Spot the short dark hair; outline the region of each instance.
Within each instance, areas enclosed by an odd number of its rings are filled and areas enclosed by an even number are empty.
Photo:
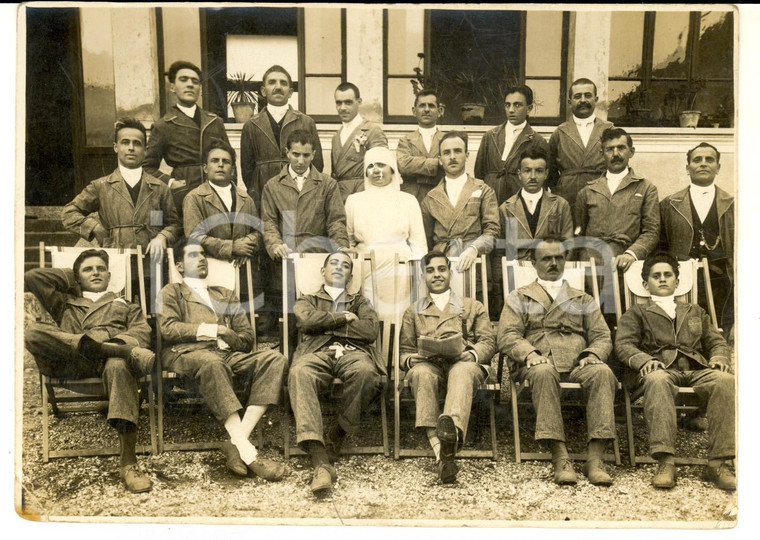
[[[587,78],[579,78],[572,82],[568,90],[568,98],[572,98],[573,87],[577,85],[584,85],[591,84],[594,89],[594,96],[598,95],[598,90],[596,84],[591,80]]]
[[[340,254],[346,256],[349,260],[351,264],[351,268],[353,271],[353,260],[351,256],[343,251],[337,250],[339,251],[334,251],[328,254],[325,259],[323,263],[323,268],[326,268],[329,261],[331,257],[337,254]]]
[[[418,93],[416,94],[414,102],[414,106],[418,105],[419,98],[429,96],[434,96],[436,99],[436,103],[440,105],[439,101],[439,97],[435,89],[423,89]]]
[[[175,265],[183,261],[185,248],[189,245],[197,245],[203,247],[199,238],[193,237],[182,237],[174,246],[175,261]]]
[[[547,236],[537,238],[532,242],[528,250],[531,262],[536,260],[535,253],[538,247],[543,243],[555,243],[559,244],[562,249],[563,253],[567,253],[568,249],[563,238],[557,235],[551,234],[545,235]]]
[[[309,144],[312,146],[313,151],[316,145],[313,137],[310,131],[302,129],[297,129],[299,130],[295,130],[288,135],[286,143],[286,148],[290,151],[292,144],[297,143],[304,145]]]
[[[78,277],[80,268],[84,260],[91,257],[99,257],[105,262],[107,267],[109,264],[109,257],[107,252],[101,249],[90,248],[83,251],[77,256],[73,264],[73,271],[77,279]]]
[[[504,97],[506,100],[506,96],[513,93],[520,93],[525,97],[526,101],[526,105],[533,105],[534,95],[532,89],[526,85],[521,85],[509,86],[504,93]]]
[[[435,258],[443,258],[447,261],[447,265],[450,269],[450,262],[447,256],[441,251],[434,250],[429,252],[422,257],[423,268],[427,266]]]
[[[449,131],[443,135],[439,141],[439,152],[443,142],[449,139],[456,138],[460,138],[464,143],[465,147],[465,151],[467,151],[468,143],[468,136],[466,132],[462,131]]]
[[[217,138],[213,138],[210,142],[206,148],[204,148],[202,159],[203,164],[207,164],[208,157],[211,151],[215,149],[221,149],[225,151],[230,154],[234,166],[236,159],[236,154],[234,148],[224,140]]]
[[[265,84],[267,79],[268,75],[275,72],[282,73],[286,76],[288,80],[289,86],[292,86],[292,78],[288,71],[283,67],[279,65],[273,65],[264,72],[262,79],[262,84]]]
[[[169,82],[174,83],[178,72],[183,69],[189,69],[195,71],[197,74],[199,79],[202,79],[202,73],[200,69],[194,64],[188,61],[181,60],[173,62],[166,73]]]
[[[667,252],[659,251],[648,256],[643,263],[641,276],[644,281],[648,280],[652,268],[655,264],[662,263],[666,263],[670,265],[673,270],[675,277],[679,278],[679,265],[678,261],[674,256]]]
[[[143,124],[138,120],[134,118],[130,117],[122,117],[117,120],[114,125],[114,143],[118,142],[118,135],[120,130],[127,128],[137,129],[142,133],[143,137],[143,143],[145,143],[147,138],[147,133],[145,128]]]
[[[539,146],[531,144],[524,150],[520,153],[518,164],[521,166],[523,159],[530,159],[534,160],[543,159],[548,167],[549,161],[549,157],[545,150]]]
[[[601,136],[601,143],[603,148],[605,142],[619,138],[625,136],[627,141],[628,147],[631,148],[633,147],[633,142],[631,136],[623,129],[619,127],[611,127],[604,130]]]
[[[336,87],[335,92],[339,91],[344,92],[350,90],[352,90],[355,95],[355,99],[360,99],[360,92],[358,87],[354,84],[350,82],[342,82]]]
[[[690,163],[692,154],[694,151],[700,148],[710,148],[714,151],[716,155],[716,159],[719,164],[720,160],[720,153],[716,147],[706,142],[702,142],[687,152],[687,164]]]

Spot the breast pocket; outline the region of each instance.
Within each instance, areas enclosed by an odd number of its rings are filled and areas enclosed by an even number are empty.
[[[465,215],[472,218],[478,218],[480,215],[480,199],[478,198],[471,197],[466,204],[465,209]]]
[[[641,210],[643,203],[643,195],[639,193],[635,193],[626,204],[627,209],[627,213],[638,216],[641,214]]]

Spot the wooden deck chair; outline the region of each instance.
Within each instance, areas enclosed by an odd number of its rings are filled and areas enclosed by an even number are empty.
[[[183,387],[184,392],[182,398],[197,406],[205,406],[203,399],[198,395],[196,382],[190,378],[183,377],[172,371],[165,370],[162,365],[161,352],[163,344],[160,329],[160,313],[156,313],[156,328],[157,350],[156,359],[157,373],[161,374],[157,388],[158,448],[159,452],[177,450],[209,450],[221,448],[223,440],[207,441],[168,442],[163,439],[165,434],[164,421],[165,406],[167,402],[167,393],[178,387]],[[207,257],[208,271],[207,282],[209,286],[221,286],[231,290],[239,297],[241,277],[239,272],[245,272],[249,300],[253,298],[253,286],[250,259],[241,267],[236,267],[229,261]],[[169,248],[167,252],[168,264],[168,283],[179,283],[183,279],[176,267],[173,249]],[[249,302],[249,322],[256,337],[253,301]],[[260,420],[256,428],[257,448],[262,445],[262,423]],[[160,276],[161,261],[157,261],[158,268],[154,268],[154,276]],[[256,338],[252,349],[256,350]]]
[[[413,403],[410,384],[400,370],[400,336],[401,320],[406,307],[403,306],[395,323],[392,340],[393,346],[393,364],[392,368],[394,395],[394,458],[407,457],[435,457],[432,448],[401,448],[400,419],[401,400],[406,398]],[[495,406],[501,390],[500,379],[502,366],[498,367],[496,380],[492,373],[477,391],[487,393],[490,428],[490,449],[484,450],[465,448],[457,451],[456,456],[460,458],[484,458],[497,459],[497,444],[495,414]],[[485,255],[481,255],[466,273],[457,272],[458,257],[450,258],[451,268],[451,289],[461,297],[476,298],[478,266],[480,270],[481,291],[487,291],[486,282],[487,259]],[[424,280],[424,271],[420,260],[407,262],[412,267],[408,274],[411,281],[410,287],[412,303],[427,295],[427,289]],[[482,415],[478,402],[473,395],[473,407],[471,413],[476,418],[468,435],[477,437],[479,426],[478,418]],[[488,312],[488,301],[481,298],[487,314]]]
[[[698,304],[697,275],[699,270],[704,271],[709,311],[714,327],[718,328],[715,310],[712,304],[712,292],[709,288],[709,273],[706,258],[699,261],[692,259],[679,262],[679,284],[675,292],[676,301]],[[646,302],[650,295],[644,288],[641,276],[643,261],[635,261],[623,275],[623,292],[619,290],[618,270],[615,270],[615,303],[618,321],[623,313],[634,304]],[[630,463],[634,466],[643,463],[658,463],[648,455],[636,454],[632,409],[643,409],[643,404],[636,402],[643,398],[643,387],[631,393],[627,385],[623,385],[627,430],[628,447]],[[694,389],[690,387],[678,387],[678,394],[676,398],[676,412],[682,415],[698,410],[699,404]],[[676,457],[675,462],[680,465],[702,465],[708,463],[705,458]]]
[[[320,270],[323,266],[328,253],[293,253],[282,263],[283,297],[283,328],[282,351],[290,363],[292,352],[288,339],[289,325],[288,314],[293,312],[293,307],[290,302],[289,288],[295,288],[295,300],[303,295],[316,293],[324,282]],[[389,448],[387,418],[387,396],[388,376],[381,376],[380,404],[382,439],[382,445],[360,446],[342,446],[340,455],[369,454],[378,454],[389,455]],[[284,385],[283,434],[283,451],[285,459],[306,454],[303,450],[290,444],[290,421],[292,414],[286,380]],[[350,294],[362,293],[362,278],[367,260],[352,256],[353,262],[352,277],[347,289]],[[379,354],[383,354],[384,349],[382,339],[384,325],[381,325],[380,335],[376,344]],[[339,378],[334,378],[332,385],[333,390],[343,383]],[[290,278],[294,278],[294,284],[290,283]]]
[[[519,394],[530,386],[527,380],[519,384],[510,376],[511,398],[515,451],[515,459],[518,464],[524,460],[551,460],[551,452],[522,452],[521,445],[519,415]],[[533,281],[538,277],[533,264],[528,261],[507,260],[502,256],[503,285],[505,305],[508,293]],[[590,261],[566,261],[563,278],[574,288],[584,291],[586,282],[591,282],[593,296],[599,303],[598,279],[597,281],[595,262],[592,258]],[[560,388],[563,394],[572,393],[576,394],[578,398],[568,399],[563,398],[562,406],[582,407],[585,411],[586,406],[581,396],[582,388],[579,383],[565,382],[560,382]],[[617,435],[613,440],[613,453],[604,455],[605,460],[614,461],[616,465],[621,465],[621,458]],[[581,460],[587,458],[585,453],[571,453],[569,458]],[[589,274],[591,279],[587,280]],[[500,362],[504,361],[503,357]]]
[[[92,447],[77,449],[50,449],[50,431],[49,404],[56,418],[64,413],[101,411],[103,403],[109,402],[101,378],[66,379],[50,377],[40,374],[42,410],[42,445],[43,461],[48,463],[51,458],[89,456],[119,455],[119,446],[103,447]],[[132,258],[136,257],[140,280],[139,301],[143,314],[146,315],[145,292],[143,288],[142,263],[142,251],[139,245],[137,249],[105,249],[109,256],[109,270],[111,274],[108,290],[132,299]],[[75,259],[83,251],[89,248],[46,246],[40,241],[40,267],[45,268],[47,252],[50,254],[51,268],[72,268]],[[149,407],[150,445],[140,444],[135,448],[138,453],[157,453],[157,443],[151,379],[150,374],[140,379],[140,402],[147,396]],[[62,390],[64,393],[56,393],[56,389]]]

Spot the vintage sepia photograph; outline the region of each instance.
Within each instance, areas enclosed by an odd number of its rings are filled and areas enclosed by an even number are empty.
[[[743,13],[733,5],[142,3],[30,2],[17,7],[15,464],[14,505],[20,519],[44,522],[353,526],[733,529],[739,520],[738,456],[738,359],[739,28]]]

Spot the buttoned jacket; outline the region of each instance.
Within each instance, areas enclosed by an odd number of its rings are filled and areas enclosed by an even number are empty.
[[[532,234],[527,219],[520,193],[514,195],[499,207],[503,234],[506,244],[506,255],[509,260],[528,260],[530,255],[529,248],[534,238],[543,238],[547,236],[558,236],[565,240],[573,237],[573,228],[571,210],[569,205],[563,198],[544,190],[541,200],[541,205],[535,235]]]
[[[451,291],[448,305],[443,312],[438,308],[429,295],[419,299],[407,308],[403,316],[400,338],[401,365],[405,367],[408,356],[418,353],[417,339],[421,336],[444,338],[459,333],[463,334],[465,349],[475,351],[478,363],[488,367],[496,350],[495,337],[492,326],[483,304],[470,298],[462,298]]]
[[[396,152],[399,171],[402,176],[403,181],[422,185],[433,186],[437,185],[444,176],[443,170],[439,161],[439,142],[443,135],[439,129],[432,136],[430,151],[426,149],[422,136],[418,129],[399,140]]]
[[[197,341],[198,330],[201,323],[223,325],[234,331],[239,339],[229,339],[230,351],[250,352],[255,344],[255,337],[249,320],[238,299],[232,291],[215,285],[207,288],[213,309],[196,295],[184,282],[167,284],[160,292],[158,300],[159,327],[164,347],[164,356],[171,353],[178,354],[196,350],[218,348],[216,339]]]
[[[387,137],[379,126],[365,119],[361,124],[354,129],[348,137],[345,144],[341,143],[340,136],[344,127],[342,125],[332,137],[331,159],[332,167],[331,176],[338,181],[351,179],[355,180],[364,179],[364,155],[368,149],[376,147],[388,147]],[[354,141],[363,134],[367,137],[364,144],[355,144]]]
[[[228,213],[218,195],[207,181],[186,196],[184,200],[183,213],[185,235],[190,238],[196,238],[200,240],[207,256],[228,260],[233,258],[232,251],[233,241],[245,237],[252,238],[258,251],[261,244],[261,224],[252,198],[243,190],[232,184],[236,194],[236,206],[233,212]]]
[[[319,171],[323,170],[324,165],[322,148],[315,122],[307,115],[288,106],[288,110],[283,118],[278,146],[271,124],[268,113],[264,109],[244,124],[241,135],[241,167],[244,183],[254,197],[258,209],[260,209],[260,202],[264,187],[267,181],[278,174],[282,168],[288,164],[287,153],[287,138],[293,131],[300,130],[309,131],[314,142],[314,156],[311,166]]]
[[[265,184],[262,200],[262,219],[264,227],[264,243],[270,257],[274,257],[274,250],[283,243],[295,252],[332,252],[340,248],[348,248],[349,244],[346,226],[346,213],[336,181],[312,167],[299,193],[295,179],[290,176],[287,165],[279,174]]]
[[[200,127],[175,105],[162,118],[154,123],[146,147],[146,153],[143,163],[144,170],[167,184],[171,178],[186,181],[186,191],[192,190],[203,182],[202,158],[204,151],[215,138],[229,143],[223,120],[214,113],[200,109]],[[173,169],[171,174],[166,174],[159,169],[162,159]]]
[[[483,179],[496,193],[497,207],[521,189],[521,185],[519,181],[520,154],[532,145],[539,147],[549,155],[549,148],[547,142],[540,134],[536,133],[529,124],[519,133],[512,146],[506,160],[501,160],[505,145],[506,122],[489,131],[484,135],[478,151],[474,168],[474,177]]]
[[[62,331],[74,334],[83,334],[100,343],[112,340],[121,340],[126,344],[134,346],[149,347],[151,342],[151,330],[139,306],[127,301],[112,292],[107,292],[95,301],[83,297],[79,285],[75,280],[73,270],[67,269],[38,268],[27,271],[24,276],[24,289],[34,294]]]
[[[294,311],[299,331],[299,342],[293,357],[294,362],[303,355],[316,352],[334,339],[341,341],[367,353],[375,363],[378,373],[386,375],[386,368],[376,350],[374,344],[377,339],[379,330],[379,319],[370,302],[359,294],[355,295],[349,294],[345,291],[334,301],[322,286],[316,294],[302,296],[295,302]],[[358,319],[347,323],[347,318],[342,312],[352,312]]]
[[[442,251],[449,256],[458,256],[469,246],[475,247],[479,255],[491,253],[500,232],[498,207],[494,191],[482,181],[468,175],[457,202],[453,207],[445,189],[445,180],[441,182],[427,194],[420,206],[429,249]]]
[[[580,191],[573,209],[575,226],[581,229],[580,235],[601,239],[610,246],[615,256],[619,255],[627,250],[631,250],[639,260],[643,260],[658,247],[660,232],[660,215],[657,188],[650,182],[629,169],[629,173],[622,179],[614,194],[610,194],[606,175],[594,180]]]
[[[170,245],[181,236],[182,230],[172,195],[166,185],[143,170],[141,177],[137,204],[134,203],[118,167],[114,172],[107,176],[95,180],[87,186],[69,203],[62,209],[61,218],[64,227],[89,241],[93,239],[93,229],[99,224],[108,231],[108,236],[101,247],[132,248],[139,246],[145,249],[154,237],[161,234]],[[91,214],[97,211],[97,216]]]
[[[690,191],[688,187],[665,198],[660,204],[660,211],[662,226],[661,247],[680,260],[688,260],[695,232],[692,216]],[[734,198],[716,185],[715,202],[718,217],[720,238],[722,247],[725,252],[730,271],[729,276],[733,278],[734,228]]]
[[[605,363],[612,349],[610,332],[598,304],[590,295],[571,287],[565,282],[553,300],[538,282],[535,281],[510,293],[500,317],[498,328],[498,349],[507,356],[510,373],[514,374],[524,365],[530,353],[535,352],[550,359],[560,373],[571,371],[582,357],[592,354]]]
[[[649,298],[646,303],[634,305],[623,314],[619,321],[615,342],[615,354],[624,365],[638,371],[650,360],[657,360],[669,367],[675,362],[679,354],[686,356],[704,367],[708,367],[711,362],[729,365],[730,350],[724,338],[714,326],[710,317],[700,306],[689,303],[676,303],[676,316],[674,321],[667,314]]]

